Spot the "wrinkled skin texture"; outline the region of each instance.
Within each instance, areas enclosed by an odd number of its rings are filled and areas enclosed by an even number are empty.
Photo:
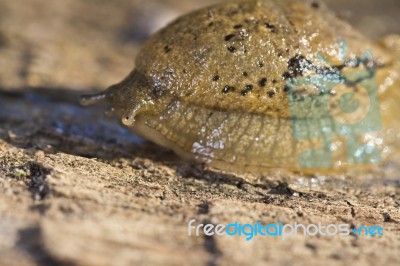
[[[372,132],[369,137],[379,141],[377,147],[385,158],[394,152],[399,126],[394,114],[398,113],[399,86],[398,37],[388,38],[380,44],[375,44],[340,20],[324,7],[301,1],[291,0],[253,0],[249,1],[232,1],[203,9],[179,18],[156,34],[146,43],[137,57],[135,70],[122,82],[109,88],[105,94],[83,98],[88,104],[99,99],[107,98],[116,114],[122,118],[122,122],[147,139],[172,149],[184,158],[193,159],[223,170],[261,172],[274,168],[314,172],[318,169],[303,170],[299,165],[299,155],[307,150],[321,149],[321,141],[314,138],[298,142],[293,136],[292,120],[303,119],[301,114],[291,112],[288,102],[287,82],[292,79],[304,77],[323,71],[344,76],[350,70],[369,70],[377,81],[383,128],[378,132]],[[346,146],[336,142],[336,154],[333,159],[332,171],[346,169],[349,165],[343,158],[346,154]],[[305,112],[319,117],[320,123],[332,123],[332,116],[341,117],[341,111],[335,102],[329,116],[311,109]],[[357,83],[353,86],[342,85],[353,92],[362,107],[368,104],[369,94],[363,94],[362,82]],[[345,62],[361,57],[365,51],[372,51],[372,56],[367,61],[354,66]],[[340,43],[346,41],[346,58],[341,58]],[[317,54],[323,54],[327,61],[321,61]],[[310,87],[305,92],[308,96],[313,93]],[[350,120],[356,118],[350,114]]]

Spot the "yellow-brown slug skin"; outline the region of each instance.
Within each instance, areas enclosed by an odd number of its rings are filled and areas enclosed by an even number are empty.
[[[399,110],[399,55],[396,36],[377,45],[331,13],[324,5],[298,0],[238,0],[223,3],[199,10],[179,18],[151,37],[138,54],[135,68],[126,79],[99,95],[83,98],[89,103],[106,98],[124,124],[145,138],[173,150],[184,158],[196,160],[216,168],[229,171],[262,172],[278,168],[305,172],[342,170],[357,164],[345,161],[350,149],[338,139],[347,138],[346,134],[357,133],[352,139],[361,145],[371,141],[382,154],[382,160],[394,151],[399,127],[396,116]],[[375,80],[379,99],[381,128],[368,132],[367,137],[356,130],[343,132],[333,140],[325,128],[335,132],[336,120],[353,121],[359,113],[346,114],[338,107],[340,102],[335,96],[339,90],[352,93],[361,108],[371,103],[370,95],[364,91],[364,80],[346,78],[354,71],[370,73],[366,79]],[[309,96],[310,103],[298,112],[294,112],[288,94],[288,82],[318,75],[323,76],[337,76],[342,82],[330,90],[315,95],[315,86],[303,85],[303,96]],[[326,139],[331,139],[329,148],[332,153],[331,165],[324,170],[312,168],[306,170],[299,162],[299,156],[306,151],[322,149]],[[329,113],[313,107],[319,96],[329,99]],[[297,138],[294,125],[303,119],[301,134],[308,137]],[[316,122],[308,126],[305,114],[314,116]],[[362,57],[369,50],[369,57]]]

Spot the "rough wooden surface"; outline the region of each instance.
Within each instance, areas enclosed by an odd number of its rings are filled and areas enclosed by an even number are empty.
[[[378,171],[367,175],[319,176],[309,177],[280,172],[262,176],[238,175],[214,172],[182,161],[171,152],[137,138],[114,121],[103,117],[104,107],[82,108],[77,104],[78,96],[84,91],[105,87],[118,81],[130,71],[135,53],[148,34],[169,19],[196,6],[195,1],[172,1],[141,3],[137,1],[55,1],[0,1],[0,265],[233,265],[317,265],[323,262],[327,265],[398,265],[400,261],[400,181],[399,176],[400,160],[391,162]],[[381,225],[384,229],[384,237],[351,236],[317,237],[293,236],[286,240],[270,237],[257,237],[248,242],[242,237],[187,237],[187,222],[193,218],[199,223],[255,223],[260,220],[264,223],[285,222],[334,224],[347,223],[353,226],[368,225]],[[373,1],[366,1],[357,11],[371,10]],[[366,33],[374,36],[389,29],[379,27]],[[380,4],[388,10],[400,10],[394,1],[382,1],[392,3],[392,7]],[[362,14],[356,13],[353,17],[356,24],[364,20]],[[385,22],[397,19],[388,15],[380,25],[394,25]],[[343,11],[342,1],[338,1],[336,8]]]

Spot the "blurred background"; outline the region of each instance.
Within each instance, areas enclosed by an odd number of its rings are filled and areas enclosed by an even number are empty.
[[[62,0],[58,1],[36,0],[0,0],[0,86],[4,89],[20,89],[26,87],[53,87],[77,90],[84,89],[102,89],[122,79],[132,69],[135,56],[141,44],[154,32],[181,14],[220,1],[216,0],[195,1],[191,0],[150,0],[146,1],[132,0]],[[362,32],[376,39],[388,33],[400,33],[400,24],[397,17],[400,12],[400,2],[396,0],[321,0],[329,5],[341,17],[349,21]]]

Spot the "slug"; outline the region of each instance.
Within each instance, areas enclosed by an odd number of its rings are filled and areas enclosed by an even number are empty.
[[[121,82],[98,94],[82,96],[82,104],[88,105],[102,101],[108,102],[113,113],[120,118],[123,124],[146,139],[173,150],[183,158],[196,161],[217,169],[242,172],[265,172],[276,168],[304,172],[344,170],[353,167],[381,162],[395,152],[399,126],[396,115],[400,113],[399,82],[400,65],[399,61],[400,47],[399,37],[393,35],[378,43],[373,42],[339,19],[320,3],[295,0],[234,0],[208,7],[182,16],[155,34],[146,42],[137,56],[135,69]]]

